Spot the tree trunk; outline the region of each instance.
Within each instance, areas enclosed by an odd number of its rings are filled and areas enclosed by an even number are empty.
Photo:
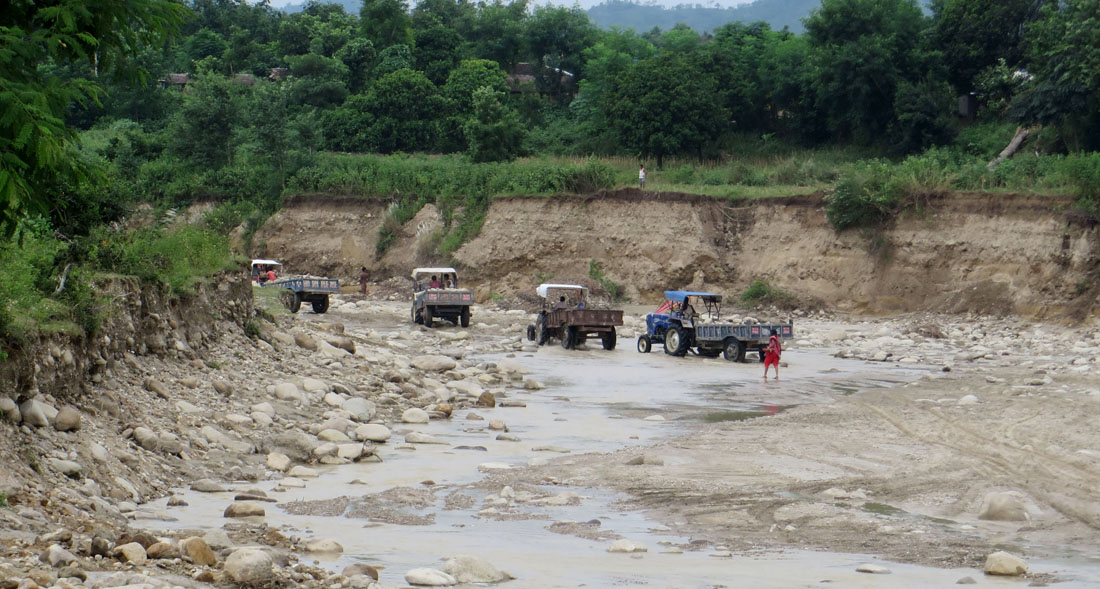
[[[1016,131],[1015,135],[1006,148],[1000,152],[998,156],[987,165],[987,169],[991,171],[995,169],[1000,163],[1007,159],[1011,158],[1024,142],[1029,135],[1039,130],[1040,126],[1027,127],[1019,126]]]

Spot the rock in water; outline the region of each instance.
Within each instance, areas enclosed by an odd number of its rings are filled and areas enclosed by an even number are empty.
[[[317,553],[341,553],[345,550],[340,543],[330,539],[313,539],[306,544],[304,548],[304,552]]]
[[[379,424],[363,424],[356,428],[355,433],[355,438],[361,441],[384,442],[388,440],[392,435],[390,430],[386,426]]]
[[[856,569],[857,572],[873,574],[891,574],[891,572],[888,568],[873,564],[860,564]]]
[[[495,583],[515,579],[509,573],[501,571],[484,559],[468,555],[457,555],[444,562],[443,571],[455,578],[458,583]]]
[[[641,544],[625,539],[621,539],[613,542],[607,550],[608,552],[617,553],[624,553],[647,552],[647,547]]]
[[[429,416],[425,410],[417,408],[411,408],[404,411],[402,415],[402,421],[406,423],[415,424],[425,424],[429,422]]]
[[[1029,519],[1026,507],[1018,497],[1008,492],[996,492],[985,495],[978,519],[997,521],[1025,521]]]
[[[1007,552],[1000,551],[990,554],[987,558],[984,569],[984,572],[988,575],[1015,576],[1026,574],[1028,569],[1026,563],[1021,559]]]
[[[494,395],[490,392],[485,392],[481,393],[476,402],[476,407],[496,407],[496,400]]]
[[[252,548],[242,548],[233,552],[226,560],[224,566],[225,573],[234,581],[243,585],[261,585],[267,583],[273,579],[274,575],[273,567],[274,563],[270,555],[261,550]]]
[[[227,507],[223,515],[227,518],[231,518],[255,516],[265,516],[266,512],[262,504],[254,501],[236,501]]]
[[[405,581],[411,585],[426,586],[452,586],[457,584],[457,580],[452,576],[436,569],[426,568],[418,568],[408,571],[405,575]]]

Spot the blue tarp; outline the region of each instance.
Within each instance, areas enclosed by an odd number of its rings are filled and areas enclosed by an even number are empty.
[[[699,297],[705,300],[711,300],[719,303],[722,299],[722,296],[717,294],[707,292],[685,291],[665,291],[665,296],[667,300],[678,302],[682,302],[687,298],[691,296]]]

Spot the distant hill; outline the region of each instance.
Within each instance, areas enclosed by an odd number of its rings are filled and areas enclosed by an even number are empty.
[[[358,15],[362,4],[362,0],[324,0],[323,4],[337,4],[343,6],[345,10],[348,14]],[[279,10],[288,13],[295,13],[300,12],[304,9],[306,2],[304,1],[299,4],[289,4]]]
[[[820,6],[820,0],[757,0],[753,3],[727,8],[711,6],[682,4],[671,8],[654,5],[639,4],[628,0],[607,0],[588,10],[589,19],[604,29],[616,25],[625,28],[633,28],[639,33],[649,31],[655,26],[666,31],[681,23],[689,26],[697,32],[711,32],[726,23],[737,21],[747,22],[766,21],[775,31],[786,27],[793,32],[803,32],[802,20]]]

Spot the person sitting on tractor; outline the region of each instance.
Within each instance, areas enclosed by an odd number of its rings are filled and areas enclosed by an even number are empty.
[[[554,304],[551,309],[552,311],[561,310],[566,310],[569,306],[564,295],[559,297],[559,301]]]
[[[441,288],[441,284],[436,275],[432,275],[431,280],[429,284],[429,288],[434,289]]]
[[[274,282],[276,279],[276,274],[273,267],[269,266],[266,273],[267,281],[270,282]]]

